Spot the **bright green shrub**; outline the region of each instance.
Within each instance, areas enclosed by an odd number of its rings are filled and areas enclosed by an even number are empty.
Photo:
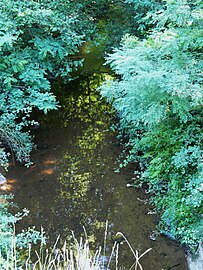
[[[192,1],[181,0],[177,1],[167,1],[163,9],[153,15],[149,13],[156,27],[149,35],[147,39],[143,40],[128,35],[123,38],[120,48],[114,50],[113,54],[109,55],[107,61],[118,76],[117,80],[106,82],[101,89],[102,94],[110,101],[116,110],[120,119],[120,131],[128,135],[129,140],[125,147],[130,151],[121,167],[129,162],[140,161],[142,171],[139,180],[135,185],[140,185],[144,182],[148,183],[149,191],[153,194],[152,201],[159,210],[162,216],[162,221],[160,225],[162,232],[168,233],[193,249],[203,238],[202,213],[203,209],[202,182],[202,153],[203,149],[202,132],[203,123],[202,118],[203,99],[202,76],[203,59],[202,54],[203,35],[202,26],[202,6],[201,1]]]

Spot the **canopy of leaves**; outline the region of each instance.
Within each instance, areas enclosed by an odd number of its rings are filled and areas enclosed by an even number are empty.
[[[202,73],[203,63],[202,45],[203,41],[203,16],[202,1],[193,1],[181,0],[175,1],[167,0],[162,3],[162,7],[155,13],[149,12],[147,16],[155,26],[146,39],[142,40],[134,36],[126,35],[123,39],[120,47],[113,52],[107,59],[108,62],[117,75],[117,80],[106,82],[101,91],[114,106],[120,118],[120,130],[128,133],[129,141],[126,146],[131,150],[124,164],[139,159],[143,167],[143,172],[140,181],[149,183],[149,191],[155,195],[153,201],[162,214],[162,229],[168,232],[192,248],[203,239],[202,213],[203,207],[202,184],[202,158],[203,144],[202,137],[203,77]],[[129,1],[136,5],[137,1]],[[141,151],[142,155],[138,156]]]
[[[0,136],[1,144],[0,155],[1,165],[7,166],[8,160],[8,155],[5,148],[10,148],[10,152],[16,156],[18,160],[28,162],[32,144],[27,129],[27,125],[35,125],[30,116],[34,107],[46,113],[50,110],[57,108],[57,103],[55,97],[51,92],[50,79],[60,76],[68,78],[70,72],[80,64],[80,61],[75,61],[74,56],[83,40],[80,29],[77,25],[78,20],[77,16],[71,8],[68,0],[63,0],[51,1],[47,0],[41,1],[24,1],[2,0],[0,3],[0,102]]]

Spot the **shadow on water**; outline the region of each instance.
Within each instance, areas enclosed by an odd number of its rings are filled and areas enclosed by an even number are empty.
[[[115,236],[118,231],[122,232],[128,239],[132,246],[141,253],[149,248],[153,249],[140,261],[145,270],[187,270],[187,265],[184,253],[178,243],[164,236],[158,236],[154,242],[151,237],[158,221],[157,215],[151,214],[150,206],[146,204],[147,196],[144,191],[127,188],[126,185],[133,175],[133,166],[123,170],[119,173],[115,173],[116,166],[115,161],[121,150],[115,135],[110,129],[112,122],[108,106],[95,90],[101,80],[101,76],[96,75],[82,80],[77,80],[66,86],[66,94],[61,90],[63,94],[60,99],[61,107],[58,111],[50,113],[42,122],[41,128],[36,133],[36,139],[37,148],[32,154],[33,165],[27,169],[21,166],[11,166],[7,176],[10,189],[15,196],[15,201],[20,208],[30,208],[30,215],[19,224],[21,228],[34,225],[38,228],[43,227],[47,233],[52,244],[60,234],[63,240],[69,237],[72,229],[77,237],[83,234],[83,226],[86,228],[90,243],[95,247],[103,243],[106,219],[108,221],[108,247],[112,247],[115,240]],[[120,262],[128,268],[131,264],[131,253],[124,242],[121,246],[122,254]]]

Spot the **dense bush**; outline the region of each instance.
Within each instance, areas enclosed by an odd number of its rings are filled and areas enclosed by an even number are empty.
[[[58,76],[67,77],[72,70],[80,63],[73,58],[83,40],[79,26],[77,30],[77,17],[73,10],[69,7],[69,1],[51,1],[47,0],[41,1],[15,1],[11,0],[7,1],[2,0],[0,3],[0,92],[0,136],[1,143],[0,156],[1,165],[7,167],[8,163],[8,153],[5,148],[10,148],[10,154],[14,155],[18,160],[29,164],[29,157],[32,147],[31,138],[28,132],[28,126],[36,125],[30,115],[35,107],[45,113],[49,110],[57,108],[57,103],[55,97],[51,92],[50,80]]]
[[[128,35],[124,37],[120,47],[114,50],[113,54],[109,55],[107,61],[118,76],[117,80],[106,82],[100,92],[113,104],[120,118],[120,132],[128,134],[129,141],[125,144],[129,154],[123,164],[139,160],[143,169],[139,180],[136,184],[148,183],[149,191],[153,194],[152,201],[162,214],[161,230],[174,236],[184,244],[188,245],[193,249],[203,238],[203,222],[202,218],[203,204],[203,185],[202,178],[203,174],[202,153],[203,149],[202,140],[202,110],[203,102],[202,73],[203,61],[202,46],[203,42],[202,19],[202,1],[195,1],[178,0],[180,1],[167,1],[159,11],[147,15],[152,21],[154,28],[144,40]]]

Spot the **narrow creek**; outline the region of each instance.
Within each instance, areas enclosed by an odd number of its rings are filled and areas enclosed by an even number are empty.
[[[7,175],[8,183],[2,187],[4,193],[12,192],[14,196],[14,202],[18,205],[19,209],[26,208],[30,210],[30,214],[18,225],[22,228],[35,225],[38,230],[42,226],[48,235],[50,243],[54,243],[58,235],[65,241],[71,234],[72,229],[77,237],[83,235],[83,226],[85,227],[90,241],[94,248],[103,244],[105,225],[108,219],[108,236],[107,247],[112,248],[118,230],[124,234],[135,249],[142,253],[149,248],[153,249],[140,260],[144,270],[187,270],[188,268],[184,252],[178,243],[162,235],[158,236],[156,240],[152,240],[152,235],[159,220],[157,216],[146,202],[147,196],[144,191],[125,187],[133,176],[134,168],[130,166],[119,173],[114,172],[118,165],[115,162],[121,151],[121,147],[116,139],[116,135],[110,128],[112,121],[107,104],[103,101],[95,90],[99,83],[99,76],[94,75],[90,78],[78,80],[66,86],[66,93],[61,99],[61,107],[58,111],[52,112],[43,120],[41,126],[36,132],[35,140],[38,148],[33,151],[32,159],[33,165],[29,168],[12,164]],[[121,246],[120,263],[128,269],[132,262],[132,254],[124,242]]]

